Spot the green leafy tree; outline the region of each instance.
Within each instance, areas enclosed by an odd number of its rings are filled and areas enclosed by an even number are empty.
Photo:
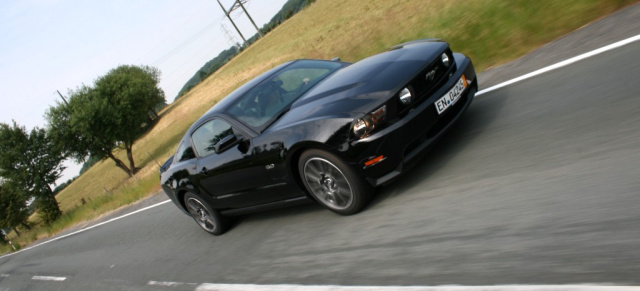
[[[72,158],[79,162],[85,161],[89,156],[101,159],[108,157],[114,161],[116,166],[132,176],[133,174],[124,162],[113,155],[112,151],[118,144],[115,138],[106,139],[103,137],[113,132],[105,126],[102,130],[99,123],[102,119],[101,113],[96,105],[91,103],[93,98],[89,95],[95,94],[91,88],[84,86],[72,91],[68,103],[58,103],[55,107],[50,107],[45,116],[48,122],[48,130],[55,141],[58,147],[63,148],[68,157]],[[99,113],[95,118],[92,117],[93,112]],[[94,131],[97,128],[99,132]]]
[[[83,86],[71,92],[68,103],[58,103],[55,107],[51,107],[46,114],[51,134],[60,146],[64,148],[69,155],[79,161],[85,161],[89,156],[101,159],[107,157],[113,160],[117,166],[132,177],[138,169],[135,165],[132,148],[136,139],[149,128],[152,122],[157,116],[156,109],[158,105],[165,103],[164,92],[158,87],[159,79],[159,71],[154,68],[144,66],[140,67],[123,65],[116,68],[96,80],[93,87]],[[112,150],[118,147],[123,148],[127,154],[128,165],[113,155]]]
[[[62,164],[64,156],[44,129],[34,128],[29,134],[25,128],[18,125],[14,122],[12,126],[5,124],[0,124],[0,175],[14,191],[14,196],[21,196],[25,200],[29,197],[35,197],[37,202],[41,206],[40,213],[45,223],[50,224],[62,214],[51,187],[60,176],[64,168]]]
[[[29,216],[29,211],[26,205],[25,196],[15,191],[15,188],[8,183],[0,185],[0,210],[2,211],[2,215],[0,215],[0,229],[10,228],[14,230],[17,235],[21,235],[16,226],[21,225],[29,230],[30,228],[27,221]],[[0,237],[4,237],[0,235]]]

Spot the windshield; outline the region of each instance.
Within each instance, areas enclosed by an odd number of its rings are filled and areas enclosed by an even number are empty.
[[[337,62],[313,60],[302,60],[294,63],[279,71],[250,90],[236,101],[228,110],[228,114],[239,120],[248,126],[259,132],[278,117],[289,108],[292,103],[316,84],[342,66],[342,64]]]

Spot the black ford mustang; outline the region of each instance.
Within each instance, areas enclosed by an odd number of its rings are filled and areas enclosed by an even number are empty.
[[[371,197],[375,187],[387,183],[411,166],[422,153],[457,120],[470,104],[477,89],[476,73],[470,59],[461,54],[453,53],[446,42],[429,39],[402,44],[353,64],[332,60],[297,60],[280,65],[243,85],[209,110],[186,132],[175,154],[161,167],[161,184],[165,192],[180,209],[191,215],[205,231],[215,235],[223,233],[229,216],[304,202],[312,199],[334,212],[344,215],[354,214],[363,208]]]

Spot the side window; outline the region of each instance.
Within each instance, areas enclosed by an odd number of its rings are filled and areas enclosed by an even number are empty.
[[[192,135],[192,139],[195,150],[200,157],[204,157],[215,153],[215,148],[216,144],[226,137],[234,134],[231,126],[226,122],[220,119],[213,119],[200,126]]]
[[[174,159],[175,161],[180,162],[195,158],[196,157],[192,147],[188,142],[184,142],[182,143],[181,143],[176,152],[176,155]]]

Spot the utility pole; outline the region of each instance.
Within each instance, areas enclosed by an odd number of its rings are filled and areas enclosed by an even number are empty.
[[[228,11],[224,8],[220,2],[220,0],[217,0],[221,8],[227,17],[231,22],[234,27],[244,41],[244,45],[247,46],[247,42],[246,40],[236,25],[232,18],[231,18],[229,13],[230,12],[233,10],[231,9]],[[235,7],[235,2],[234,5]]]
[[[262,37],[263,36],[260,30],[255,23],[250,15],[245,8],[243,4],[243,0],[237,0],[236,1],[236,2],[242,9],[249,19],[253,25],[254,27],[257,31],[260,37]],[[247,0],[244,0],[245,1]]]
[[[247,41],[242,34],[231,17],[230,14],[235,10],[239,8],[241,8],[243,11],[247,16],[254,27],[257,31],[260,37],[262,37],[263,36],[261,32],[248,12],[245,8],[243,4],[247,2],[249,0],[234,0],[234,2],[230,9],[226,10],[219,0],[217,0],[218,3],[228,19],[230,20],[232,24],[243,40],[244,44],[245,48],[247,45]]]
[[[237,42],[234,39],[227,27],[223,22],[221,25],[221,29],[226,39],[228,44],[232,46],[236,46]],[[238,47],[239,49],[239,46]]]
[[[60,90],[56,90],[56,91],[58,94],[62,99],[64,101],[66,105],[68,105],[68,101],[66,99],[59,91]]]

